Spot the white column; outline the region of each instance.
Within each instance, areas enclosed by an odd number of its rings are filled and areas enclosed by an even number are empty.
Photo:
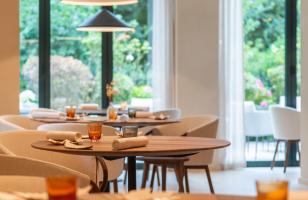
[[[301,91],[302,104],[301,107],[301,176],[299,180],[300,183],[308,185],[308,122],[308,67],[308,13],[308,1],[302,1],[301,4],[302,7],[301,16],[302,42],[302,53],[301,76],[302,74]]]

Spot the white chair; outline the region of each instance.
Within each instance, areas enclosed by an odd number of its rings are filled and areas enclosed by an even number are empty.
[[[165,125],[155,127],[152,131],[153,135],[170,136],[180,136],[197,137],[216,138],[217,134],[218,122],[218,118],[215,116],[211,116],[199,116],[185,117],[181,119],[179,123],[176,123]],[[188,169],[205,169],[205,170],[210,188],[211,193],[215,193],[211,179],[209,168],[208,166],[212,163],[214,151],[212,149],[207,151],[202,151],[195,155],[187,157],[190,159],[184,163],[184,175],[185,179],[186,191],[189,192]],[[164,176],[165,167],[168,165],[168,160],[164,160],[164,158],[160,158],[164,164],[163,171],[163,175]],[[167,177],[163,177],[163,186],[165,181]],[[144,176],[147,176],[148,172],[144,171]],[[142,186],[144,187],[145,183],[143,181]],[[145,162],[147,162],[147,158],[144,158]],[[144,177],[144,181],[146,181],[146,177]]]
[[[39,132],[40,131],[74,131],[79,132],[84,135],[88,135],[87,124],[73,123],[54,123],[52,124],[45,124],[38,127]],[[124,163],[124,159],[120,159],[112,160],[103,159],[103,161],[106,165],[108,174],[108,182],[113,182],[113,184],[115,192],[118,192],[118,183],[117,185],[118,180],[117,179],[121,174],[123,170]],[[102,126],[102,132],[104,136],[114,136],[116,135],[116,131],[117,130],[112,127],[108,126]]]
[[[244,103],[244,129],[245,135],[248,139],[252,137],[256,138],[255,155],[255,159],[257,158],[258,146],[259,138],[267,136],[271,136],[273,133],[273,129],[271,115],[269,111],[260,111],[256,110],[255,106],[256,105],[252,102],[249,101]],[[247,143],[249,146],[249,141]]]
[[[63,176],[73,176],[77,178],[79,187],[84,187],[88,186],[91,182],[90,178],[86,175],[62,166],[51,163],[33,159],[23,157],[3,155],[0,155],[0,191],[8,191],[31,192],[45,192],[46,190],[45,184],[33,184],[39,179],[35,179],[35,177],[40,177]],[[30,185],[28,181],[32,181]]]
[[[95,157],[88,156],[70,155],[61,153],[45,151],[32,148],[31,144],[39,140],[46,140],[46,131],[26,130],[21,131],[9,131],[0,133],[0,153],[9,155],[13,155],[26,157],[36,159],[53,163],[69,168],[89,176],[93,182],[98,183],[102,180],[103,183],[106,183],[107,177],[101,172],[104,171],[104,168],[99,168],[98,173],[96,173],[97,167],[97,161]],[[104,162],[101,167],[104,167]]]
[[[0,115],[0,119],[4,121],[8,122],[12,124],[14,124],[22,128],[29,130],[36,130],[38,126],[42,125],[44,123],[36,121],[28,117],[19,115],[2,115],[1,117]]]
[[[277,140],[276,147],[272,163],[272,170],[275,165],[275,159],[278,149],[280,141],[281,142],[286,142],[286,151],[284,165],[284,173],[286,172],[286,168],[288,164],[288,158],[291,144],[294,143],[297,145],[297,149],[300,158],[299,141],[300,143],[300,112],[295,109],[287,107],[276,106],[272,106],[270,110],[271,110],[272,120],[273,118],[274,132],[274,138]]]

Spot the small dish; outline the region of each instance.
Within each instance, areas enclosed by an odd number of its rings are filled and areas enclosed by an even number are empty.
[[[88,149],[92,148],[93,145],[89,144],[80,145],[80,144],[78,145],[73,143],[69,141],[67,141],[64,143],[64,147],[70,149]]]

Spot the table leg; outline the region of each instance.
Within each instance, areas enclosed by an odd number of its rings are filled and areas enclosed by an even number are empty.
[[[134,156],[130,156],[132,157],[128,157],[128,191],[135,190],[136,188],[136,157]]]

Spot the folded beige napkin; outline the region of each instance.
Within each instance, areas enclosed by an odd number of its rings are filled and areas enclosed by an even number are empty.
[[[78,132],[66,131],[48,131],[46,136],[48,140],[51,139],[51,140],[60,141],[68,140],[74,142],[81,142],[82,140],[82,134]]]
[[[115,150],[121,150],[126,149],[139,147],[143,147],[147,145],[148,143],[148,138],[145,136],[140,136],[138,137],[124,138],[120,138],[113,140],[112,144],[112,148]]]
[[[54,119],[58,119],[65,116],[65,113],[54,110],[49,109],[45,109],[39,108],[41,109],[36,109],[32,110],[31,114],[32,118],[45,118]]]
[[[97,104],[80,104],[79,107],[80,110],[98,110],[99,109],[99,105]]]
[[[136,116],[134,117],[139,118],[149,118],[154,115],[153,114],[152,112],[142,111],[137,111],[136,114]]]

